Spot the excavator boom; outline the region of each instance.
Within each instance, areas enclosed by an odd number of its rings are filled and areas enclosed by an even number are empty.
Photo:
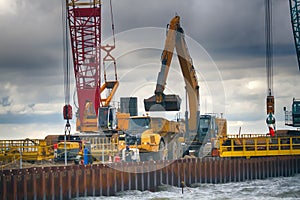
[[[146,112],[147,111],[178,111],[180,110],[181,98],[177,95],[166,95],[163,93],[165,88],[167,78],[171,62],[173,56],[173,52],[176,44],[176,35],[177,31],[180,26],[179,21],[180,23],[180,18],[179,16],[175,16],[170,22],[168,26],[168,31],[166,36],[164,49],[161,56],[161,69],[158,75],[156,88],[155,91],[155,95],[149,98],[144,100],[144,104]]]
[[[185,83],[189,101],[190,118],[189,123],[189,130],[196,130],[197,126],[197,120],[199,117],[199,89],[198,82],[195,70],[193,65],[192,60],[188,51],[184,36],[184,32],[180,25],[180,16],[175,16],[170,23],[168,32],[166,37],[164,50],[162,54],[161,63],[161,69],[158,75],[157,83],[155,93],[155,95],[147,99],[144,99],[144,105],[146,111],[179,111],[180,109],[181,99],[178,95],[172,94],[167,95],[163,93],[165,88],[167,76],[169,71],[170,66],[173,54],[174,48],[176,48],[176,50],[182,73]]]

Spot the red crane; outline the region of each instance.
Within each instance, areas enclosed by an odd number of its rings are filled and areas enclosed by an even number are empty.
[[[66,11],[68,24],[65,28],[69,27],[70,41],[72,52],[72,54],[78,101],[78,110],[76,114],[77,118],[76,125],[76,130],[82,132],[93,132],[98,131],[97,116],[99,106],[108,106],[118,86],[116,71],[116,63],[114,58],[110,53],[115,47],[115,40],[113,40],[114,44],[112,45],[101,46],[101,4],[100,0],[66,0]],[[107,81],[106,78],[105,62],[113,62],[115,73],[115,80],[111,81]],[[101,48],[108,54],[103,58],[104,74],[104,82],[101,87],[101,70],[100,66],[101,54]],[[110,93],[107,98],[102,98],[101,94],[106,88]],[[114,30],[113,21],[112,23],[112,27]],[[112,15],[112,6],[111,8],[111,17]],[[95,91],[97,95],[95,98]]]

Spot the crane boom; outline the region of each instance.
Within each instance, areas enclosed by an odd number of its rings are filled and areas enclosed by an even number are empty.
[[[97,119],[95,115],[95,123],[89,124],[85,124],[83,116],[85,116],[88,108],[90,113],[95,113],[92,106],[95,104],[94,97],[96,88],[99,81],[100,51],[99,47],[101,44],[101,4],[99,0],[88,1],[83,1],[67,0],[67,9],[70,35],[75,78],[78,100],[77,125],[77,130],[81,132],[84,126],[97,130]]]
[[[298,66],[299,71],[300,69],[300,0],[289,0],[290,10],[290,14],[292,27],[294,39],[294,42],[297,56]],[[295,98],[293,98],[292,109],[292,111],[287,111],[285,106],[284,108],[285,116],[285,125],[291,126],[294,127],[300,127],[300,100]]]
[[[158,75],[157,83],[155,93],[155,95],[147,99],[144,99],[144,105],[146,111],[180,111],[180,106],[181,100],[178,95],[166,95],[163,93],[165,88],[166,82],[173,54],[174,48],[176,48],[176,50],[185,84],[189,100],[189,108],[190,114],[189,125],[189,130],[196,130],[199,117],[199,88],[196,73],[193,65],[192,60],[188,51],[184,36],[184,32],[180,24],[180,16],[175,16],[171,21],[169,26],[168,31],[165,42],[165,46],[162,54],[161,63],[161,69]]]
[[[299,71],[300,69],[300,0],[289,0],[290,7],[290,11],[292,27],[294,39],[295,46],[296,50],[298,65]]]

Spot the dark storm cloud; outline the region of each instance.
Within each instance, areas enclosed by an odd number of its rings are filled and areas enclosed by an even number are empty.
[[[131,0],[118,1],[114,0],[113,5],[115,24],[115,28],[117,33],[135,28],[146,27],[158,27],[165,28],[170,19],[177,13],[181,16],[182,25],[186,33],[206,48],[214,60],[231,60],[233,56],[238,58],[243,57],[264,56],[264,5],[262,0],[243,0],[217,1],[198,0],[182,1],[166,0],[164,1],[156,0],[149,2],[145,1]],[[37,1],[29,0],[18,4],[17,9],[18,15],[8,16],[8,19],[3,18],[0,21],[3,32],[0,39],[1,46],[0,51],[0,63],[1,69],[9,68],[21,71],[27,75],[34,74],[45,75],[50,73],[61,75],[62,55],[61,6],[61,1],[56,0],[49,4],[49,1]],[[290,30],[290,23],[288,6],[288,2],[278,0],[273,1],[274,25],[274,43],[279,39],[285,43],[274,47],[275,56],[280,55],[293,54],[292,36]],[[104,39],[111,35],[110,24],[109,11],[107,2],[103,2],[103,33]],[[9,21],[14,23],[6,23]]]
[[[61,57],[60,54],[62,45],[61,44],[62,40],[61,37],[62,33],[61,28],[61,14],[59,0],[55,0],[49,4],[49,1],[38,1],[28,0],[16,4],[15,12],[1,17],[0,21],[1,29],[1,34],[0,41],[1,45],[0,52],[0,66],[2,70],[6,68],[10,71],[16,70],[23,73],[27,76],[38,74],[39,75],[46,75],[57,71],[53,70],[53,67],[59,67]]]
[[[170,19],[174,16],[176,12],[181,16],[181,22],[186,34],[195,40],[206,49],[215,61],[246,59],[250,59],[254,57],[265,58],[265,53],[264,0],[250,0],[210,1],[204,0],[178,1],[168,0],[163,2],[156,0],[146,3],[144,1],[128,0],[119,2],[113,0],[115,15],[116,31],[120,32],[135,28],[144,27],[158,27],[165,28]],[[289,6],[288,1],[275,0],[273,3],[273,26],[274,56],[295,55],[289,12]],[[237,78],[240,74],[231,74]],[[109,35],[107,29],[103,31]],[[106,23],[110,22],[107,19]]]

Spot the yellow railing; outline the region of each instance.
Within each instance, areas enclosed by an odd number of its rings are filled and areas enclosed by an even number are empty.
[[[219,146],[220,157],[245,157],[266,156],[289,155],[300,155],[300,136],[284,137],[270,137],[266,136],[264,137],[242,137],[220,138],[220,148]]]
[[[91,155],[95,158],[100,161],[107,161],[109,158],[109,156],[114,156],[118,154],[119,153],[118,144],[118,139],[114,137],[100,137],[96,136],[92,137],[90,136],[88,137],[84,137],[82,138],[86,141],[89,141],[91,145]]]

